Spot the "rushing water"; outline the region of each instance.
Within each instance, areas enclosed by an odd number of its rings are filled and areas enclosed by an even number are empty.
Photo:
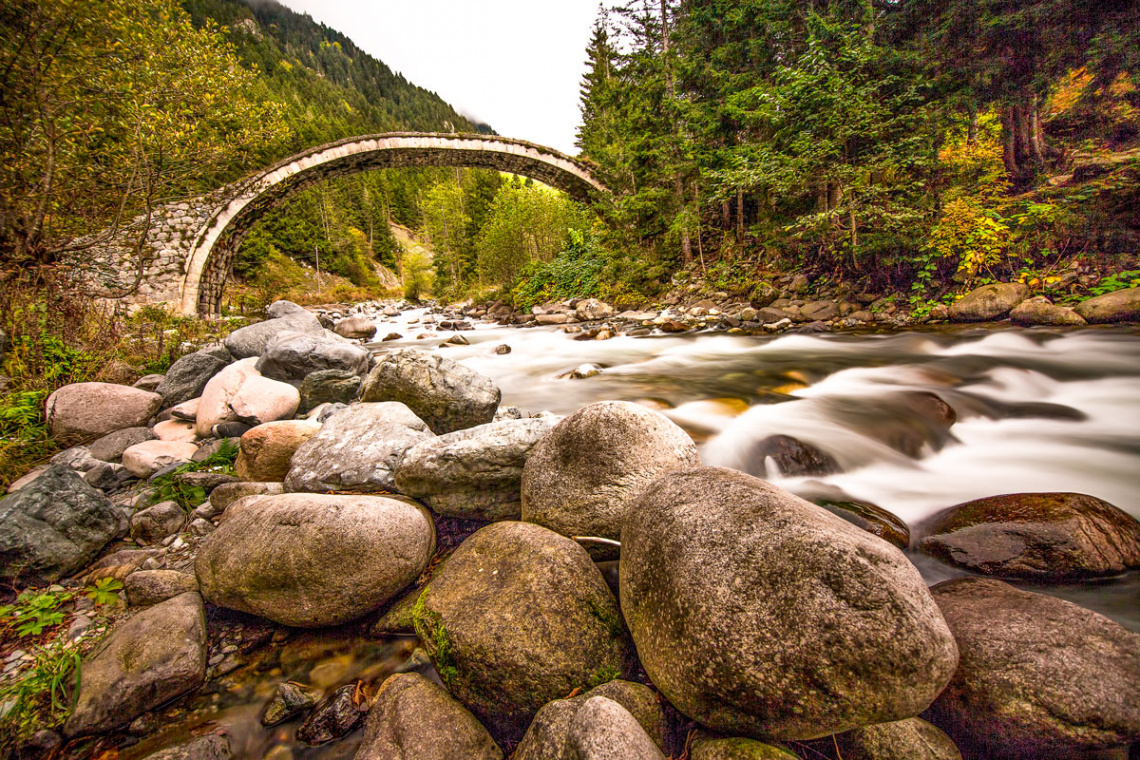
[[[697,439],[704,463],[746,470],[804,496],[836,496],[878,504],[914,527],[937,512],[966,500],[1015,492],[1073,491],[1097,496],[1140,518],[1140,331],[1131,328],[1066,330],[995,328],[954,328],[886,334],[786,334],[769,337],[744,337],[715,332],[578,341],[557,327],[521,329],[481,325],[463,334],[471,345],[441,349],[449,356],[493,378],[503,390],[503,404],[567,414],[599,400],[633,400],[660,410]],[[1140,581],[1133,575],[1092,583],[1037,588],[1105,613],[1134,630],[1140,630]],[[778,433],[813,444],[835,458],[843,472],[825,477],[785,477],[753,452],[759,442]],[[397,329],[406,339],[375,345],[378,350],[410,346],[431,350],[451,334],[437,331],[438,339],[415,339],[431,327],[408,322],[425,317],[420,311],[380,325],[380,335]],[[926,392],[935,394],[954,408],[958,419],[949,431],[912,402]],[[911,556],[931,583],[960,574],[939,562]],[[565,374],[586,362],[602,367],[600,375],[570,380]],[[509,344],[512,353],[499,356],[494,348]]]

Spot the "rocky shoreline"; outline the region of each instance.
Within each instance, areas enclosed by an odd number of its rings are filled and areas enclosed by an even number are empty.
[[[121,580],[126,603],[105,638],[86,604],[61,636],[85,656],[74,709],[62,727],[27,738],[13,757],[84,757],[146,745],[162,709],[214,684],[300,632],[350,626],[375,638],[415,635],[419,646],[400,667],[345,682],[282,683],[264,700],[264,726],[301,722],[267,757],[286,760],[297,746],[331,744],[363,725],[357,760],[450,758],[818,758],[1128,758],[1140,749],[1140,635],[1077,605],[1006,584],[1002,579],[1103,579],[1140,569],[1140,522],[1110,504],[1083,494],[1009,494],[958,505],[913,530],[883,510],[817,506],[744,472],[703,466],[691,437],[660,413],[629,402],[596,402],[564,418],[503,406],[496,383],[446,356],[403,348],[372,355],[373,316],[401,310],[392,303],[315,310],[278,301],[268,316],[133,386],[88,382],[59,389],[46,402],[51,433],[74,446],[14,484],[0,505],[0,574],[7,585],[78,590],[101,579]],[[421,319],[422,336],[456,341],[476,318],[522,325],[562,325],[584,339],[713,328],[743,333],[852,327],[867,323],[851,303],[781,303],[779,294],[762,307],[721,302],[622,314],[592,298],[515,314],[501,304],[448,307]],[[1029,313],[1042,324],[1137,321],[1140,288],[1091,300],[1062,315],[1010,284],[983,287],[961,300],[945,317],[966,323]],[[195,724],[197,737],[139,758],[227,758],[243,752],[206,722]],[[974,573],[928,588],[904,548]],[[27,652],[5,653],[4,680],[11,682],[31,666]],[[236,453],[234,475],[194,467]],[[162,499],[158,483],[177,483],[185,503]],[[218,633],[227,615],[244,616],[237,632]],[[947,426],[956,418],[944,400],[931,399]]]

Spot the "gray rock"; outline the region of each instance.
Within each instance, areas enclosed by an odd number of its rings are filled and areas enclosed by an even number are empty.
[[[802,315],[806,321],[814,321],[818,320],[823,321],[834,319],[839,316],[839,312],[837,304],[832,301],[814,301],[803,305],[800,309]]]
[[[53,456],[49,462],[53,465],[63,466],[81,473],[85,473],[100,464],[101,460],[95,459],[88,448],[83,446],[77,446],[61,452]]]
[[[83,474],[83,478],[91,486],[105,492],[114,491],[135,478],[123,465],[107,462],[101,462]]]
[[[185,593],[198,591],[198,584],[194,575],[170,570],[141,570],[132,573],[125,578],[123,584],[129,605],[137,607],[154,605]]]
[[[272,338],[280,333],[288,331],[321,334],[326,332],[316,317],[295,304],[288,302],[278,302],[267,309],[271,318],[263,322],[253,324],[236,330],[226,337],[224,344],[226,348],[235,359],[242,359],[262,355]],[[291,308],[273,309],[278,304],[289,304]],[[281,314],[278,318],[272,314]]]
[[[749,295],[749,301],[752,307],[758,310],[768,307],[776,300],[780,297],[780,290],[769,283],[761,281],[755,285]]]
[[[665,757],[629,712],[617,703],[604,697],[596,696],[587,700],[578,711],[574,718],[568,735],[566,760],[665,760]]]
[[[370,320],[364,317],[350,317],[337,323],[334,330],[337,334],[345,338],[352,339],[361,339],[368,340],[374,337],[377,331],[376,325]]]
[[[267,705],[261,720],[262,726],[271,727],[292,719],[317,705],[321,698],[319,691],[293,682],[282,682]]]
[[[1140,321],[1140,287],[1131,287],[1086,300],[1075,306],[1075,312],[1090,324],[1101,324]]]
[[[127,726],[139,715],[199,686],[204,682],[206,665],[206,627],[204,607],[198,593],[186,593],[144,610],[117,626],[106,645],[82,666],[82,680],[74,711],[64,726],[64,734],[70,737],[106,732]]]
[[[0,365],[2,365],[6,357],[6,353],[10,349],[11,343],[8,333],[2,329],[0,329]]]
[[[554,427],[559,418],[549,417],[500,421],[446,434],[417,444],[406,451],[393,472],[399,492],[419,498],[438,513],[457,518],[492,521],[519,518],[521,513],[520,486],[524,465],[533,446]]]
[[[952,676],[958,659],[954,640],[918,571],[896,547],[765,481],[723,468],[701,468],[659,477],[630,507],[621,534],[620,592],[622,608],[643,666],[654,684],[684,714],[713,729],[733,735],[770,740],[801,740],[842,732],[859,726],[913,717],[932,702]]]
[[[1028,296],[1028,287],[1019,283],[998,283],[983,286],[972,291],[950,306],[949,317],[953,322],[979,322],[1000,319],[1006,316]]]
[[[1087,324],[1086,320],[1071,309],[1057,306],[1042,298],[1034,298],[1025,301],[1012,310],[1009,318],[1016,324],[1029,326],[1038,325],[1067,326],[1079,326]]]
[[[309,716],[296,731],[296,740],[311,746],[322,744],[341,738],[350,732],[360,723],[368,709],[367,700],[358,701],[358,684],[348,684],[337,689],[317,706]]]
[[[132,537],[144,543],[151,544],[158,543],[163,539],[180,531],[187,521],[187,513],[183,508],[173,501],[166,501],[142,510],[133,515],[130,521],[130,531]]]
[[[90,382],[67,385],[57,390],[48,397],[45,407],[45,417],[54,437],[66,445],[82,443],[121,429],[143,426],[157,413],[162,403],[162,396],[127,386],[107,383]]]
[[[161,384],[165,376],[162,374],[149,374],[142,377],[133,384],[132,387],[151,392],[156,392],[157,387]]]
[[[1096,613],[1057,598],[1020,590],[996,580],[968,578],[940,583],[931,590],[958,643],[962,659],[952,681],[923,717],[949,734],[967,759],[1027,760],[1127,745],[1140,740],[1140,636]]]
[[[255,368],[266,377],[299,386],[309,373],[318,371],[339,370],[363,377],[369,370],[371,355],[369,351],[358,345],[326,331],[320,333],[284,331],[275,335],[268,343]]]
[[[163,397],[163,408],[169,408],[200,397],[208,381],[233,361],[223,347],[213,349],[204,350],[185,355],[172,364],[161,384],[157,387],[156,392]]]
[[[155,439],[156,437],[148,427],[133,427],[114,432],[100,438],[86,446],[94,458],[107,462],[119,462],[124,451],[135,444]]]
[[[387,354],[366,378],[359,396],[365,402],[395,401],[404,403],[426,423],[435,434],[442,434],[491,422],[500,402],[501,392],[490,379],[458,363],[440,356],[404,348]]]
[[[37,477],[35,481],[0,500],[0,578],[23,585],[52,583],[85,567],[106,545],[126,532],[127,526],[124,516],[102,493],[88,484],[76,472],[64,467],[52,466]]]
[[[353,760],[449,760],[460,757],[466,760],[502,760],[503,753],[485,729],[468,710],[458,703],[442,688],[416,673],[404,673],[391,676],[382,685],[374,700],[367,719],[363,740]]]
[[[540,709],[516,749],[511,760],[561,760],[569,755],[568,740],[575,717],[586,700],[598,696],[612,700],[630,713],[653,742],[662,752],[666,751],[666,716],[656,693],[644,685],[627,681],[615,680],[601,685],[583,694],[570,698],[551,701]]]
[[[266,307],[266,311],[267,317],[271,319],[300,318],[313,317],[313,314],[294,302],[286,300],[280,300],[273,303]]]
[[[537,710],[552,699],[619,677],[625,666],[628,644],[615,598],[586,551],[568,539],[539,526],[526,523],[500,522],[484,527],[466,539],[436,572],[415,606],[415,630],[449,691],[485,724],[505,735],[519,737]]]
[[[581,535],[617,539],[630,501],[660,474],[699,466],[698,450],[689,435],[663,415],[633,403],[609,401],[591,404],[563,420],[533,448],[524,468],[521,485],[522,520],[539,524],[567,536]]]
[[[261,497],[241,510],[232,505],[220,527],[201,544],[194,567],[204,598],[213,604],[265,617],[282,624],[299,627],[319,627],[341,624],[364,616],[380,607],[422,574],[435,550],[434,522],[423,507],[383,497],[345,495],[285,494]]]
[[[397,491],[392,471],[407,449],[434,436],[425,423],[401,402],[357,403],[327,418],[319,433],[300,445],[293,455],[290,468],[284,482],[287,491],[325,492],[342,490],[361,491]]]
[[[312,372],[305,376],[300,386],[301,401],[300,412],[305,413],[325,403],[349,404],[356,400],[362,381],[362,374],[357,374],[350,371],[331,369]]]
[[[973,501],[953,507],[936,517],[918,548],[924,552],[958,567],[989,575],[1055,581],[1116,575],[1140,566],[1140,522],[1111,504],[1091,496],[1073,493],[1026,493],[997,496]]]
[[[192,740],[184,744],[174,747],[146,756],[145,760],[231,760],[233,756],[229,741],[226,737],[217,735],[209,735]]]

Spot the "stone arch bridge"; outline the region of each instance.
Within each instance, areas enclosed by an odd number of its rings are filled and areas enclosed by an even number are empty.
[[[122,289],[138,278],[138,288],[123,300],[133,304],[161,304],[183,315],[216,316],[232,260],[246,233],[265,213],[301,189],[326,180],[375,169],[438,166],[493,169],[525,176],[563,191],[578,200],[593,202],[607,194],[604,186],[592,177],[587,166],[550,148],[519,140],[487,135],[424,133],[391,133],[350,138],[315,147],[205,195],[160,206],[153,211],[148,229],[143,218],[136,219],[121,238],[136,238],[128,232],[146,230],[143,246],[120,244],[95,248],[84,252],[83,270],[93,270],[101,286],[110,290]]]

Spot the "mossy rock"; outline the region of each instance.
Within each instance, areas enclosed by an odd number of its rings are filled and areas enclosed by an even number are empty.
[[[546,703],[620,675],[626,666],[630,645],[616,600],[586,551],[576,543],[538,525],[502,521],[483,528],[469,537],[437,572],[416,603],[413,616],[416,631],[447,689],[495,732],[504,737],[519,738],[534,715]]]

